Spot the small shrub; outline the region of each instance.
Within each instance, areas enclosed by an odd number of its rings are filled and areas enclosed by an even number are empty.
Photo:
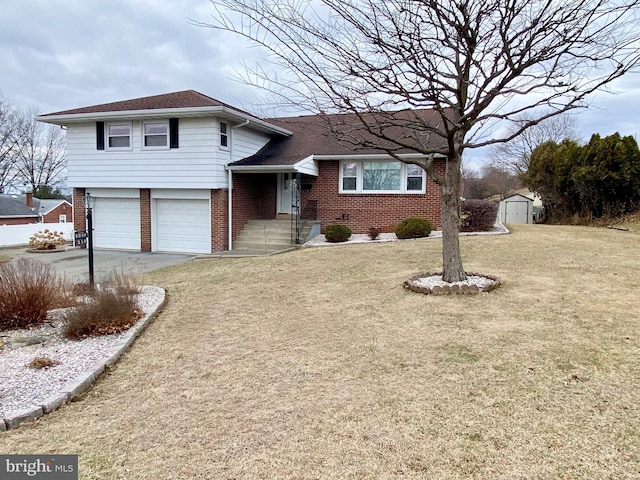
[[[54,250],[57,246],[67,244],[63,237],[63,232],[52,231],[45,229],[44,231],[40,231],[32,235],[29,240],[29,247],[38,250]]]
[[[498,203],[485,200],[465,200],[461,202],[460,210],[461,212],[460,216],[461,220],[460,231],[466,232],[483,231],[491,231],[496,223],[498,208]]]
[[[65,324],[64,333],[67,338],[76,339],[116,333],[124,331],[131,327],[143,315],[137,306],[134,295],[128,294],[121,294],[112,289],[96,291],[94,297],[90,298],[87,303],[81,304],[77,307],[66,312],[64,319]]]
[[[19,259],[15,261],[0,263],[0,329],[24,328],[40,324],[46,319],[48,310],[60,301],[62,287],[51,266],[37,261],[25,259]]]
[[[137,294],[141,292],[141,280],[135,276],[125,274],[121,271],[114,268],[102,284],[103,288],[108,289],[113,289],[120,294]]]
[[[325,228],[325,236],[327,241],[333,243],[345,242],[348,240],[352,233],[351,229],[345,225],[339,224],[335,224],[329,225]]]
[[[375,227],[370,227],[367,234],[370,239],[371,240],[377,240],[380,234],[381,233],[379,229]]]
[[[38,356],[33,358],[29,364],[26,364],[28,368],[38,369],[49,368],[60,364],[60,361],[46,357],[42,356]]]
[[[419,238],[428,237],[431,232],[433,227],[432,224],[428,219],[420,217],[408,217],[400,222],[395,228],[394,232],[399,239]]]

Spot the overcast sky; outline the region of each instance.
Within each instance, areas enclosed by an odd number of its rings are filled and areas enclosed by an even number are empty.
[[[190,24],[189,19],[208,22],[214,9],[208,0],[112,0],[100,2],[88,0],[4,0],[0,9],[0,91],[5,99],[20,107],[35,106],[42,113],[188,89],[194,89],[217,99],[258,114],[274,114],[260,109],[262,91],[232,80],[234,70],[242,70],[242,60],[251,63],[260,59],[258,50],[231,35]],[[578,115],[578,128],[583,141],[587,141],[592,133],[608,135],[617,131],[624,135],[636,135],[640,130],[640,74],[632,74],[614,85],[615,94],[600,94],[591,100],[592,106]],[[468,158],[478,160],[485,154],[467,151]]]

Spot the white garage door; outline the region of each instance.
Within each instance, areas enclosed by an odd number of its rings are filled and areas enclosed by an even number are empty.
[[[97,248],[123,249],[130,250],[140,250],[141,245],[140,238],[140,204],[138,198],[112,198],[98,197],[95,204],[93,217],[94,231],[94,243]]]
[[[156,229],[156,250],[166,252],[205,253],[211,253],[211,237],[209,201],[200,199],[155,199]]]

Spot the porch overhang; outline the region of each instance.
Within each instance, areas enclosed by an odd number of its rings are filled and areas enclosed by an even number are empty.
[[[314,156],[312,155],[298,161],[293,164],[270,164],[262,165],[258,164],[254,165],[236,165],[230,164],[225,167],[228,171],[240,173],[299,173],[317,177],[319,174],[317,163]]]

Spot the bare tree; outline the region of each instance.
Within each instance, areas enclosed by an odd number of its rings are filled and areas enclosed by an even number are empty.
[[[37,112],[33,107],[22,112],[21,126],[22,124],[21,142],[14,165],[15,175],[25,184],[30,185],[33,193],[41,186],[52,186],[57,183],[66,165],[66,147],[64,131],[57,125],[46,125],[36,120]]]
[[[513,194],[517,189],[522,188],[522,184],[517,175],[514,174],[510,171],[492,164],[487,164],[483,166],[481,173],[482,181],[485,191],[484,193],[486,197],[498,195],[503,199]]]
[[[8,190],[13,186],[16,174],[14,167],[17,158],[21,143],[22,125],[22,118],[19,112],[7,101],[0,96],[0,194]]]
[[[559,143],[564,139],[577,140],[576,117],[570,114],[563,114],[550,117],[527,129],[509,142],[496,144],[491,149],[491,163],[498,168],[508,170],[517,175],[525,174],[529,168],[531,154],[536,147],[548,141]],[[507,135],[511,135],[523,125],[531,121],[531,117],[522,115],[515,118],[513,124],[508,128]]]
[[[280,97],[280,101],[316,113],[350,113],[372,135],[379,139],[378,146],[396,158],[401,148],[425,155],[424,169],[442,186],[443,280],[452,282],[466,279],[459,248],[459,201],[462,153],[466,149],[507,142],[548,118],[584,106],[588,95],[604,87],[638,65],[640,31],[637,27],[638,1],[610,0],[577,0],[572,2],[553,0],[277,0],[211,0],[215,11],[212,24],[198,24],[241,35],[267,50],[274,72],[263,65],[248,69],[244,80],[267,88]],[[446,156],[446,173],[439,177],[433,167],[434,154]],[[438,113],[439,122],[428,121],[423,112],[428,108]],[[500,121],[515,127],[501,135]],[[398,116],[388,112],[403,109],[411,113]],[[443,142],[428,141],[438,136]],[[529,120],[520,122],[524,114]]]

